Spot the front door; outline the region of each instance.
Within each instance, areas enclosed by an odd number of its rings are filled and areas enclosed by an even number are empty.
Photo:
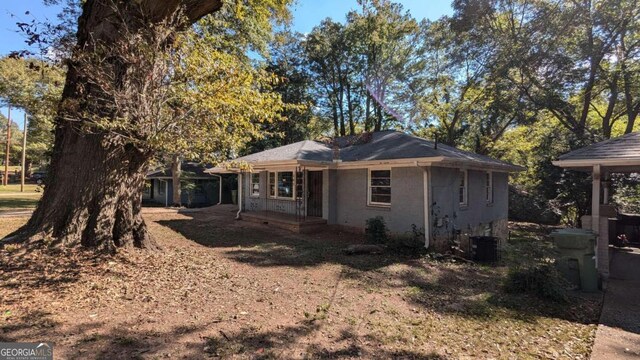
[[[322,217],[322,189],[323,185],[322,183],[323,175],[322,171],[309,171],[307,179],[307,216]]]

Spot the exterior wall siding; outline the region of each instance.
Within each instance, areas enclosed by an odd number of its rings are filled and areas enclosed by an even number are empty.
[[[330,224],[345,229],[362,232],[366,226],[366,220],[378,216],[383,216],[391,233],[400,234],[410,232],[414,223],[418,228],[424,228],[424,167],[393,167],[391,171],[392,196],[391,206],[385,207],[368,205],[368,169],[323,170],[323,217]],[[468,170],[468,198],[466,207],[459,204],[459,169],[453,168],[433,167],[429,169],[431,210],[430,214],[432,246],[439,250],[445,249],[451,239],[457,239],[464,251],[468,250],[469,236],[484,235],[493,235],[505,240],[508,233],[508,173],[493,172],[493,203],[486,202],[485,186],[486,176],[484,171]],[[264,170],[260,173],[260,196],[251,196],[251,174],[244,174],[242,183],[243,191],[243,211],[275,211],[295,214],[296,208],[294,200],[276,200],[268,198],[268,173]]]
[[[330,217],[329,223],[348,228],[363,230],[366,225],[366,220],[378,216],[383,216],[390,231],[394,233],[403,233],[411,231],[413,223],[419,227],[423,227],[424,222],[423,187],[423,169],[416,167],[409,167],[405,168],[391,168],[391,207],[368,206],[368,169],[338,170],[333,170],[336,174],[336,194],[335,219]]]
[[[496,236],[504,240],[508,235],[508,173],[493,172],[493,203],[487,203],[485,189],[485,171],[468,170],[468,200],[466,206],[461,205],[459,199],[459,169],[434,167],[431,174],[432,190],[432,204],[431,215],[433,244],[438,250],[446,247],[449,240],[454,238],[458,240],[463,250],[468,251],[469,236],[490,235]]]

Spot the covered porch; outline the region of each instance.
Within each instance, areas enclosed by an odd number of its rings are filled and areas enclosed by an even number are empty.
[[[597,236],[596,255],[596,265],[601,276],[605,279],[609,277],[610,262],[609,255],[610,234],[609,229],[609,219],[616,216],[616,210],[610,203],[611,174],[618,173],[623,174],[640,173],[640,133],[632,133],[597,143],[561,156],[559,160],[552,163],[555,165],[566,169],[592,173],[592,198],[591,215],[583,219],[583,227],[592,229]]]
[[[225,169],[224,171],[236,173],[238,177],[238,208],[237,219],[266,224],[275,227],[301,233],[316,231],[328,223],[329,193],[329,173],[327,164],[322,164],[298,161],[288,161]],[[220,168],[209,170],[223,172]]]

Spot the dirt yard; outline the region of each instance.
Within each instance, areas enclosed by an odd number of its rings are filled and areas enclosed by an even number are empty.
[[[231,211],[184,214],[150,214],[145,217],[164,251],[151,253],[135,250],[124,251],[113,257],[94,257],[91,253],[56,250],[43,250],[23,254],[19,248],[9,247],[0,251],[0,341],[53,341],[56,359],[250,358],[434,358],[589,358],[600,303],[594,298],[578,298],[572,306],[558,306],[526,296],[505,295],[499,290],[505,268],[433,262],[424,259],[395,256],[390,254],[347,256],[342,251],[346,245],[363,241],[355,235],[326,232],[310,235],[298,235],[232,219]],[[0,218],[0,238],[27,220]]]

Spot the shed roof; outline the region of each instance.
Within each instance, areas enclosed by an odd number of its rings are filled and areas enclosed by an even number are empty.
[[[317,162],[330,162],[334,161],[333,148],[336,144],[340,151],[337,159],[344,163],[354,163],[360,161],[369,161],[426,158],[442,158],[448,161],[460,162],[481,167],[497,167],[509,171],[521,170],[521,168],[509,163],[486,156],[473,153],[442,144],[436,144],[431,141],[401,132],[390,130],[385,131],[365,133],[359,135],[339,137],[327,142],[307,140],[241,157],[235,160],[255,164],[274,162],[283,162],[295,160]]]

